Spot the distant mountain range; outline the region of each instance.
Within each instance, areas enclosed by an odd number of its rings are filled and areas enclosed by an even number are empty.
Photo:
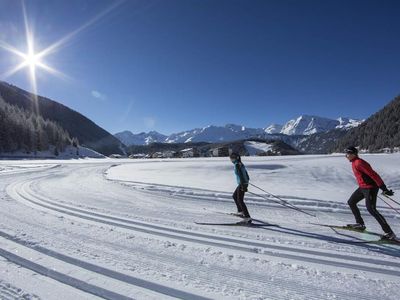
[[[138,145],[147,145],[154,142],[163,143],[179,143],[202,142],[214,143],[248,139],[253,138],[271,139],[272,138],[278,139],[293,145],[299,142],[299,136],[309,136],[318,133],[322,133],[337,129],[346,130],[359,126],[364,121],[347,118],[330,119],[314,116],[304,115],[289,121],[284,125],[274,124],[264,128],[248,128],[244,126],[232,124],[228,124],[224,126],[217,126],[211,125],[203,128],[199,128],[172,134],[168,136],[152,131],[147,133],[143,132],[138,134],[134,134],[130,131],[126,131],[115,134],[116,137],[127,146]]]

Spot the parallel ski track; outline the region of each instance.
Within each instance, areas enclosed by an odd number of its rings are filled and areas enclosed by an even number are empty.
[[[107,299],[119,299],[124,300],[133,299],[120,294],[119,294],[97,286],[87,283],[83,281],[46,267],[42,266],[27,259],[5,250],[0,248],[0,255],[9,261],[13,263],[37,273],[44,276],[48,277],[57,281],[75,288],[79,290],[102,298]],[[11,240],[4,232],[0,232],[0,236]]]
[[[31,243],[10,235],[4,232],[0,231],[0,237],[11,241],[23,246],[34,250],[47,256],[55,258],[65,263],[97,273],[107,277],[115,279],[133,286],[143,288],[147,290],[180,299],[188,299],[205,300],[210,298],[204,297],[151,282],[109,269],[69,256],[60,253]],[[88,283],[57,271],[47,268],[28,259],[0,248],[0,255],[10,261],[16,264],[45,276],[83,291],[106,299],[133,299],[117,293]]]
[[[178,189],[180,191],[173,191],[173,196],[183,200],[188,199],[202,199],[203,201],[232,203],[231,193],[209,190],[198,188],[190,188],[182,186],[176,186],[154,183],[148,183],[136,181],[119,180],[115,179],[110,179],[105,176],[108,181],[118,183],[125,186],[133,186],[135,187],[146,186],[150,187],[146,190],[150,193],[171,194],[171,190]],[[279,196],[283,199],[298,207],[309,211],[320,212],[330,212],[333,208],[337,213],[346,214],[352,214],[349,211],[348,205],[340,202],[326,201],[314,199],[306,199],[284,196]],[[269,196],[263,197],[249,196],[246,203],[262,207],[270,207],[272,208],[281,207],[280,205],[273,201],[273,198]],[[378,206],[379,209],[384,212],[386,217],[398,218],[398,216],[393,213],[391,209],[383,206]],[[218,199],[210,199],[210,195],[204,195],[203,192],[219,194]],[[363,207],[359,207],[360,211],[363,213],[367,213],[367,209]],[[193,191],[199,191],[196,195]],[[271,201],[267,201],[267,199],[271,199]]]
[[[124,219],[108,215],[96,213],[49,201],[29,192],[29,185],[33,183],[31,179],[21,183],[11,185],[6,189],[10,189],[25,201],[43,208],[67,215],[99,223],[153,235],[205,245],[225,248],[247,252],[256,253],[256,248],[263,248],[262,254],[282,258],[319,264],[358,270],[394,276],[400,276],[400,271],[356,264],[355,262],[394,267],[400,267],[400,263],[371,258],[357,257],[318,251],[263,243],[246,240],[242,240],[194,232],[190,232],[141,222]],[[277,250],[295,253],[293,254],[271,251],[272,250]],[[324,259],[324,258],[339,259],[347,262]],[[300,253],[313,256],[312,257],[297,255]],[[48,177],[49,175],[41,176],[41,179]]]
[[[299,285],[295,278],[289,279],[282,277],[278,279],[272,280],[267,275],[255,274],[245,269],[232,271],[232,269],[211,265],[201,268],[196,261],[181,261],[177,262],[175,258],[162,255],[146,253],[142,253],[146,258],[173,266],[179,266],[185,269],[196,270],[192,278],[188,277],[189,280],[202,282],[204,286],[208,286],[210,279],[210,272],[216,275],[229,285],[232,290],[236,288],[241,288],[246,291],[246,296],[250,298],[284,300],[289,299],[304,299],[317,300],[324,299],[326,294],[335,295],[341,299],[352,299],[357,300],[361,299],[370,300],[377,300],[369,295],[366,291],[342,291],[332,288],[327,287],[322,290],[316,290],[315,285],[312,281],[307,284],[303,284]],[[115,259],[119,260],[123,259],[119,253],[131,252],[133,250],[128,246],[116,243],[100,241],[97,239],[84,235],[78,237],[88,242],[90,241],[95,244],[100,243],[105,243],[112,249],[110,253],[115,253]],[[55,233],[52,235],[60,237],[56,229],[51,229]],[[32,242],[24,241],[24,244],[32,245]],[[39,225],[40,228],[50,230],[45,226]],[[282,295],[282,289],[286,291]],[[268,298],[263,297],[268,294]]]

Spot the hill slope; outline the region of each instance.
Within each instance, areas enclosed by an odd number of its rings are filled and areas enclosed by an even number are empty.
[[[108,132],[97,125],[92,121],[81,114],[55,101],[39,96],[38,99],[38,113],[45,119],[47,119],[57,123],[70,134],[70,136],[78,138],[80,144],[93,149],[103,154],[108,155],[114,153],[122,154],[121,146],[121,142]],[[8,84],[4,82],[0,82],[0,94],[6,103],[17,106],[27,111],[32,112],[36,111],[32,94],[19,88]]]
[[[346,147],[353,145],[371,152],[378,152],[385,148],[391,148],[400,147],[400,96],[398,96],[394,99],[381,110],[370,117],[362,124],[359,127],[351,129],[343,138],[339,140],[335,148],[336,151],[342,151]]]

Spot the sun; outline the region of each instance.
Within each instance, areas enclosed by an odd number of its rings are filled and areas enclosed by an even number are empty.
[[[9,77],[23,69],[28,69],[28,74],[34,96],[36,99],[37,91],[36,74],[38,69],[44,70],[51,74],[64,79],[69,79],[69,77],[57,70],[51,67],[44,62],[46,57],[58,51],[61,47],[78,34],[94,24],[102,18],[121,5],[126,0],[119,0],[113,3],[104,10],[85,23],[80,27],[66,35],[56,42],[38,52],[36,51],[34,34],[32,28],[29,24],[24,0],[21,0],[23,17],[25,28],[26,48],[26,52],[20,50],[8,44],[8,43],[0,39],[0,50],[5,50],[17,56],[21,59],[20,63],[4,73],[0,75],[0,79],[4,79]]]
[[[24,63],[31,68],[36,68],[40,63],[40,58],[34,53],[28,53],[30,54],[26,55]]]
[[[19,57],[21,60],[20,64],[9,70],[6,73],[2,74],[2,77],[6,78],[12,75],[22,69],[28,68],[28,73],[31,86],[34,96],[36,99],[37,92],[36,73],[38,68],[43,69],[50,73],[57,75],[62,75],[62,74],[46,64],[42,60],[48,53],[47,48],[39,53],[35,52],[35,40],[33,32],[29,25],[24,2],[22,0],[22,7],[25,26],[26,47],[27,45],[26,53],[10,45],[5,42],[0,40],[0,48],[6,50]]]

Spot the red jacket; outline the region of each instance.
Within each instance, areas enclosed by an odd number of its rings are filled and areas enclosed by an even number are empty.
[[[362,159],[357,157],[353,160],[352,161],[352,168],[360,188],[373,188],[380,187],[385,184],[384,183],[380,176],[373,170],[369,163]]]

